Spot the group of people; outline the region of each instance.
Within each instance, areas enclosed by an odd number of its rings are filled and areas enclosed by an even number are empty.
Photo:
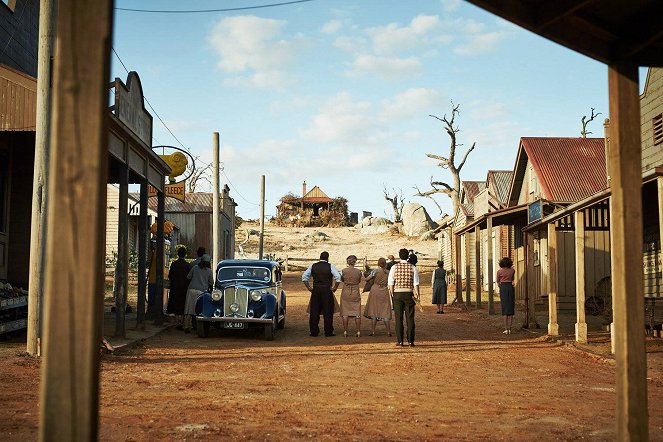
[[[393,309],[395,318],[396,346],[404,346],[405,342],[411,347],[415,346],[415,305],[420,303],[420,287],[419,274],[416,264],[416,255],[404,248],[399,250],[400,261],[395,261],[393,255],[389,255],[387,260],[379,258],[377,262],[378,268],[368,273],[364,273],[355,267],[358,258],[353,254],[346,258],[347,267],[339,271],[329,260],[329,253],[325,251],[320,254],[320,260],[307,268],[302,276],[302,281],[311,294],[308,311],[310,336],[318,336],[320,332],[320,316],[323,316],[324,336],[334,336],[333,317],[336,312],[340,312],[343,328],[343,335],[347,337],[350,318],[354,318],[355,326],[355,336],[360,337],[362,311],[360,283],[365,280],[364,292],[369,291],[362,315],[371,320],[371,337],[375,334],[376,325],[379,320],[384,322],[388,336],[392,336],[390,324]],[[510,334],[515,307],[514,274],[512,259],[506,257],[500,260],[496,280],[499,285],[501,306],[505,327],[504,334]],[[447,279],[443,261],[437,261],[437,266],[432,275],[432,304],[437,305],[437,314],[443,314],[447,300]],[[339,304],[335,296],[336,289],[343,283]]]
[[[167,313],[175,316],[177,329],[182,330],[186,333],[190,333],[197,300],[201,293],[211,291],[214,284],[214,279],[211,267],[211,259],[204,247],[199,247],[197,251],[197,258],[190,263],[185,258],[188,252],[184,246],[177,249],[178,259],[171,263],[168,277],[170,284],[170,292],[167,307]]]
[[[404,248],[399,251],[400,261],[396,262],[391,255],[388,261],[381,257],[378,261],[376,269],[367,274],[356,268],[357,258],[354,254],[346,258],[347,267],[339,272],[335,266],[329,263],[329,252],[322,252],[319,261],[308,267],[302,276],[302,281],[311,293],[309,308],[309,327],[311,336],[318,336],[320,332],[319,322],[321,314],[324,319],[324,336],[335,336],[333,324],[333,316],[336,311],[340,312],[343,326],[343,335],[347,337],[350,318],[354,318],[356,336],[361,337],[361,315],[371,320],[371,337],[375,334],[376,325],[379,320],[384,322],[388,336],[392,336],[390,324],[393,309],[396,323],[395,328],[397,345],[404,346],[405,341],[410,346],[415,346],[415,332],[414,311],[416,303],[420,303],[419,273],[411,258],[409,250]],[[363,291],[368,291],[368,297],[362,313],[360,284],[362,280],[367,281]],[[343,282],[339,305],[333,294]],[[408,329],[404,328],[404,318]]]

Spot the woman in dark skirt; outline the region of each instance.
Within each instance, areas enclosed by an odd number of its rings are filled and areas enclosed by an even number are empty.
[[[445,304],[447,303],[447,294],[446,271],[444,268],[444,261],[437,261],[438,268],[434,270],[432,277],[432,284],[433,292],[432,303],[438,306],[437,313],[442,314],[444,313],[443,309]]]
[[[504,334],[511,334],[511,329],[513,317],[515,310],[515,296],[514,283],[515,271],[512,266],[513,264],[512,260],[508,257],[504,257],[499,262],[500,269],[497,271],[496,280],[499,285],[501,308],[505,326]]]
[[[189,283],[187,276],[190,270],[191,266],[185,259],[187,252],[186,247],[181,247],[177,249],[178,259],[171,264],[169,272],[169,278],[170,284],[169,297],[167,307],[167,314],[174,314],[176,319],[177,329],[183,330],[183,319],[186,295]]]

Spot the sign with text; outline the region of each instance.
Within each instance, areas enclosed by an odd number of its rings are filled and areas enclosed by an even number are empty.
[[[538,200],[533,202],[528,205],[528,224],[541,220],[543,218],[542,201]]]
[[[132,71],[128,74],[126,86],[119,78],[115,78],[115,96],[114,111],[119,120],[123,122],[132,132],[148,146],[152,145],[152,115],[144,108],[144,99],[139,77],[137,73]]]
[[[177,199],[183,202],[185,201],[185,181],[177,183],[165,185],[165,196]],[[157,189],[150,185],[148,187],[148,196],[152,197],[157,195]]]

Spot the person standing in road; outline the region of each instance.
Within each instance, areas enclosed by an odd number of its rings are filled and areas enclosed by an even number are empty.
[[[386,262],[384,258],[378,258],[378,269],[374,270],[371,275],[367,278],[367,282],[373,279],[373,283],[370,289],[364,312],[364,316],[371,319],[371,331],[370,336],[374,336],[376,325],[378,320],[384,321],[388,336],[392,336],[391,332],[390,323],[392,312],[391,301],[387,285],[389,271],[386,270]]]
[[[444,268],[444,262],[440,260],[437,262],[438,268],[434,270],[432,277],[432,284],[433,292],[432,303],[438,305],[437,314],[444,314],[443,308],[447,302],[447,294],[446,271]]]
[[[409,346],[415,347],[415,320],[414,315],[415,299],[420,300],[419,275],[416,267],[407,261],[409,253],[407,249],[403,248],[399,250],[400,262],[394,265],[391,269],[388,276],[388,281],[389,291],[393,298],[394,311],[396,322],[396,334],[398,346],[403,346],[404,330],[403,321],[404,312],[407,325],[407,339]]]
[[[394,255],[389,254],[391,255],[388,255],[386,263],[386,267],[385,267],[387,271],[390,271],[391,267],[396,264],[396,262],[394,256]]]
[[[202,292],[211,291],[214,284],[213,273],[211,269],[211,257],[205,253],[201,258],[201,260],[198,265],[191,267],[186,279],[190,280],[187,292],[185,307],[184,329],[185,333],[189,333],[191,329],[193,316],[196,314],[195,309],[198,297]]]
[[[499,262],[500,269],[497,272],[496,277],[496,281],[499,285],[501,310],[503,315],[505,328],[502,334],[511,334],[511,330],[512,322],[515,311],[515,292],[514,288],[515,270],[513,267],[513,261],[508,257],[504,257]]]
[[[343,325],[343,336],[347,337],[348,322],[350,317],[354,317],[356,328],[356,336],[360,338],[361,334],[360,330],[361,324],[361,295],[359,287],[362,277],[362,272],[355,267],[358,258],[354,255],[349,255],[346,260],[348,266],[341,271],[341,279],[343,286],[341,294],[340,309],[340,313]]]
[[[186,247],[180,247],[177,251],[178,259],[171,264],[169,271],[168,278],[170,282],[169,297],[167,307],[167,314],[175,314],[176,324],[176,328],[183,331],[183,318],[187,292],[189,284],[187,276],[191,269],[191,266],[185,259],[187,252]]]
[[[310,316],[309,320],[310,336],[318,336],[320,332],[319,324],[321,312],[323,316],[325,336],[334,336],[333,319],[335,304],[334,294],[341,280],[341,275],[338,271],[335,266],[329,263],[329,252],[323,251],[320,255],[320,260],[308,267],[302,276],[302,281],[311,294],[309,309],[310,309]],[[311,286],[310,281],[312,277],[313,285]]]

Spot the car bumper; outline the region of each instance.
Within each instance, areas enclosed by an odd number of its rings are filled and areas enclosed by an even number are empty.
[[[196,316],[196,321],[213,322],[218,322],[241,323],[254,323],[271,324],[274,320],[271,318],[248,318],[226,317],[214,317]]]

